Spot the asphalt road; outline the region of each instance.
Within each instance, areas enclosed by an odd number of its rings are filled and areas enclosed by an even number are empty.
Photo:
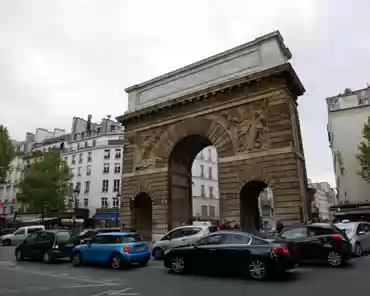
[[[81,267],[75,268],[68,262],[64,262],[48,265],[38,262],[27,261],[23,262],[15,262],[13,253],[15,247],[6,247],[0,246],[0,295],[34,295],[47,296],[52,292],[53,296],[65,295],[72,296],[88,296],[119,295],[142,296],[183,296],[210,295],[214,296],[253,295],[273,295],[282,296],[290,295],[309,296],[327,293],[338,296],[359,295],[366,295],[368,291],[368,283],[370,279],[370,256],[354,259],[351,265],[345,268],[337,269],[326,267],[308,267],[300,268],[293,272],[285,280],[280,280],[259,282],[234,278],[216,277],[193,275],[180,276],[169,274],[167,270],[163,268],[161,262],[155,261],[146,267],[117,271],[102,267]]]

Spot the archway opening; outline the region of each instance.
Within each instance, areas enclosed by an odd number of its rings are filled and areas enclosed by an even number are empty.
[[[272,219],[273,214],[273,202],[272,191],[270,187],[263,181],[253,180],[244,185],[240,193],[240,224],[242,229],[248,231],[258,230],[262,228],[266,228],[270,226],[263,227],[265,222],[269,223],[269,219]]]
[[[152,232],[152,202],[151,198],[148,194],[143,192],[137,195],[134,199],[132,204],[133,220],[133,226],[136,231],[141,234],[144,240],[151,240]]]
[[[170,229],[185,223],[189,224],[196,220],[217,220],[219,216],[218,181],[218,167],[217,163],[218,157],[216,149],[208,138],[197,135],[192,135],[184,138],[177,143],[170,154],[168,173],[169,206],[168,225]]]

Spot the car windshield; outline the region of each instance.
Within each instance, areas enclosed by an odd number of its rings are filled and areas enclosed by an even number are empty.
[[[355,224],[351,223],[345,224],[347,223],[338,223],[340,224],[336,224],[334,225],[340,229],[340,230],[345,231],[346,234],[349,235],[353,233],[355,228]]]

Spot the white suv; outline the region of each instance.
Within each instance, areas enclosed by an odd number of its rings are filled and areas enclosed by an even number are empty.
[[[205,224],[199,225],[191,225],[181,226],[174,229],[167,233],[157,242],[153,242],[152,249],[152,254],[155,259],[158,260],[162,259],[165,251],[174,247],[182,245],[187,245],[192,243],[196,241],[203,236],[210,233],[218,230],[217,226],[207,225]]]
[[[3,245],[9,245],[18,244],[24,240],[30,233],[41,230],[43,230],[46,228],[42,225],[37,225],[33,226],[29,226],[21,227],[11,234],[3,235],[5,236],[0,237],[0,242],[1,240]]]

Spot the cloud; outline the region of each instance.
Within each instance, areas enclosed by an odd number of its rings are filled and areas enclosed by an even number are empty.
[[[368,14],[370,3],[365,0],[358,0],[355,5],[343,0],[258,1],[242,0],[224,1],[218,0],[158,1],[130,0],[121,1],[43,0],[0,0],[0,118],[16,139],[23,139],[26,132],[41,127],[49,128],[58,127],[69,129],[72,116],[85,116],[91,113],[97,121],[108,113],[114,116],[122,114],[128,105],[124,88],[151,78],[244,42],[271,31],[279,29],[293,54],[292,62],[308,92],[299,101],[299,107],[308,172],[312,179],[332,178],[332,162],[327,140],[326,130],[327,114],[324,98],[340,92],[346,87],[361,87],[369,80],[368,73],[370,41],[367,37],[370,21]]]

